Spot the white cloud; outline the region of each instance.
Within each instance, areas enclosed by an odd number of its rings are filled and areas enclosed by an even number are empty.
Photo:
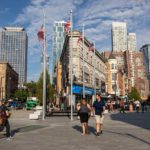
[[[149,28],[150,20],[149,14],[150,12],[150,0],[109,0],[109,2],[105,0],[67,0],[69,1],[63,0],[31,0],[31,3],[25,8],[22,11],[15,20],[15,24],[19,24],[26,25],[29,38],[29,62],[34,64],[39,62],[39,58],[41,54],[41,49],[39,43],[37,39],[37,33],[40,27],[43,23],[43,19],[42,10],[44,8],[46,15],[46,26],[48,35],[47,39],[49,44],[48,51],[50,54],[51,45],[53,21],[68,19],[70,10],[73,9],[74,15],[74,21],[75,27],[80,28],[83,23],[85,24],[85,35],[91,40],[95,40],[97,43],[98,49],[111,49],[111,25],[112,21],[126,21],[128,26],[128,30],[131,32],[137,32],[138,42],[138,49],[141,44],[146,44],[143,42],[149,42],[150,38],[149,36],[150,26]],[[34,60],[31,59],[34,58]]]

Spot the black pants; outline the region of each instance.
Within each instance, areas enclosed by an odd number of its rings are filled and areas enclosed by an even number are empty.
[[[136,107],[136,112],[139,113],[139,107]]]
[[[121,112],[125,113],[125,111],[124,107],[121,107],[120,110],[120,114]]]
[[[7,118],[4,125],[6,128],[6,136],[9,137],[10,137],[10,125],[8,120]]]

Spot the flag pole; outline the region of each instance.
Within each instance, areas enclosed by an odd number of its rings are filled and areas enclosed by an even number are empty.
[[[71,111],[71,121],[73,121],[73,94],[72,90],[73,82],[73,67],[72,69],[73,65],[73,50],[72,52],[73,46],[73,39],[72,35],[73,29],[73,22],[72,13],[72,9],[70,12],[71,29],[71,33],[70,31],[71,35],[71,40],[70,44],[71,42],[70,47],[70,69],[71,73],[70,71],[71,78],[70,76],[71,83],[69,84],[71,84],[70,91],[70,97]]]
[[[84,74],[85,60],[84,61],[85,57],[85,53],[84,50],[85,52],[84,47],[84,23],[82,26],[82,42],[83,56],[83,98],[85,98],[85,87]]]
[[[95,74],[95,68],[96,64],[95,53],[96,50],[95,45],[95,40],[94,42],[94,71],[93,72],[94,76],[93,74],[94,78],[93,76],[94,80],[93,78],[94,86],[94,94],[96,97],[96,87]]]
[[[43,9],[43,22],[44,32],[44,36],[43,51],[43,114],[42,118],[44,121],[45,117],[45,112],[46,98],[46,35],[45,20],[45,12]]]

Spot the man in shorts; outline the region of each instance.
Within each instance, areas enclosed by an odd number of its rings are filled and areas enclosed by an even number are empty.
[[[96,99],[97,100],[93,103],[93,107],[95,111],[95,115],[96,125],[96,136],[98,136],[103,133],[102,130],[104,115],[105,107],[105,103],[103,99],[102,101],[101,94],[97,94]]]

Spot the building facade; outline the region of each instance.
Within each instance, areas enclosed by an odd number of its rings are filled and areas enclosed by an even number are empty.
[[[131,92],[132,87],[136,87],[138,90],[140,94],[142,99],[147,99],[148,94],[148,90],[149,86],[148,87],[148,82],[143,61],[143,56],[142,52],[132,51],[127,51],[129,50],[122,52],[113,52],[113,54],[115,57],[113,59],[113,64],[116,60],[117,62],[117,67],[116,65],[117,71],[116,84],[116,95],[119,96],[124,96]],[[107,64],[108,62],[107,66],[111,66],[112,65],[112,61],[110,58],[110,56],[112,52],[104,52],[104,56],[108,59]],[[106,84],[109,85],[111,85],[113,81],[112,82],[112,78],[109,77],[112,72],[109,68],[110,67],[106,67],[110,70],[107,70],[107,77],[108,79]],[[107,86],[107,90],[109,94],[113,94],[112,93],[110,89],[109,86]],[[132,58],[132,60],[130,59]],[[132,57],[131,56],[132,54]]]
[[[80,37],[81,37],[81,33],[77,31],[73,31],[72,36],[72,41],[70,37],[71,35],[69,34],[66,36],[60,60],[62,65],[62,95],[69,99],[70,91],[71,91],[70,87],[71,81],[71,69],[72,67],[73,82],[73,86],[72,90],[74,102],[74,104],[81,100],[85,92],[85,96],[87,100],[91,101],[93,96],[97,90],[104,92],[106,77],[106,67],[104,58],[100,54],[96,49],[96,51],[90,50],[91,43],[85,38],[84,39],[84,44],[82,40],[79,41]],[[72,60],[71,57],[70,46],[72,46]]]
[[[119,52],[128,50],[127,49],[127,27],[126,23],[122,22],[113,22],[112,25],[112,50],[115,52]]]
[[[128,43],[128,47],[127,50],[134,51],[136,51],[136,33],[128,33],[127,39]]]
[[[65,35],[64,30],[64,26],[65,22],[63,21],[56,21],[55,23],[54,21],[53,32],[53,49],[52,47],[53,51],[53,64],[52,73],[53,83],[56,83],[56,72],[57,62],[59,61],[63,46],[64,42]]]
[[[13,68],[19,75],[19,85],[21,86],[26,82],[27,78],[27,45],[28,43],[27,34],[25,30],[25,29],[17,27],[6,27],[1,31],[0,32],[0,60],[9,62],[9,63]]]
[[[0,99],[7,99],[11,98],[11,97],[17,89],[18,87],[18,74],[14,70],[8,63],[4,61],[0,61]]]
[[[143,46],[142,45],[141,49],[140,49],[143,54],[143,58],[144,64],[146,70],[146,74],[148,78],[149,84],[149,89],[150,87],[150,44],[147,44]],[[150,89],[149,90],[150,92]]]
[[[111,95],[125,95],[125,83],[124,83],[125,81],[124,74],[123,74],[121,69],[117,69],[119,68],[118,63],[116,57],[112,54],[114,53],[111,53],[106,63],[107,67],[106,85],[107,93]]]

